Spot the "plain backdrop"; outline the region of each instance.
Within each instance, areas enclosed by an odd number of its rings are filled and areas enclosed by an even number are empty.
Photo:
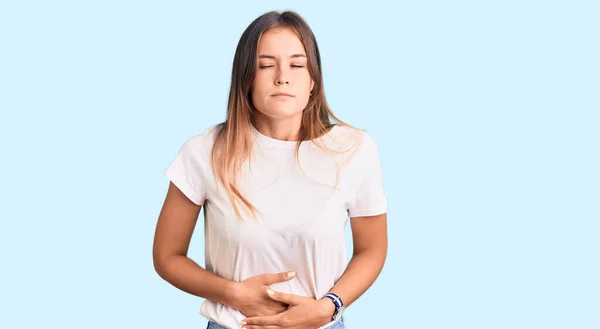
[[[224,119],[233,55],[241,33],[253,19],[266,11],[292,9],[302,15],[313,29],[321,51],[327,99],[335,114],[349,123],[367,130],[379,145],[388,200],[389,252],[385,268],[373,287],[346,311],[348,328],[474,328],[600,328],[600,64],[600,4],[596,1],[373,1],[351,2],[307,1],[0,1],[0,143],[1,149],[0,248],[0,328],[205,328],[207,321],[198,314],[202,299],[180,291],[155,274],[151,251],[155,226],[169,181],[162,174],[185,140]],[[188,256],[204,265],[203,225],[197,225]],[[348,226],[348,255],[352,249]]]

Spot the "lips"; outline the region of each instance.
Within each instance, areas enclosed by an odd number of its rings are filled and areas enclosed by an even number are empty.
[[[271,96],[284,96],[293,97],[292,95],[285,93],[277,93]]]

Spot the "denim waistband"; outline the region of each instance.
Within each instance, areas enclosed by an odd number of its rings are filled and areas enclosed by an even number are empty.
[[[207,329],[229,329],[227,328],[222,326],[214,322],[210,321],[208,323]]]
[[[345,329],[344,318],[342,317],[339,321],[331,324],[331,325],[325,328],[329,329]],[[214,322],[210,321],[208,323],[207,329],[229,329]]]

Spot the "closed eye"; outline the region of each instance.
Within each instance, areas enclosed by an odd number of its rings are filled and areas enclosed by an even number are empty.
[[[273,67],[273,65],[269,65],[271,66],[259,66],[260,69],[261,67],[261,69]],[[295,65],[291,65],[291,67],[298,68],[302,68],[305,66]]]

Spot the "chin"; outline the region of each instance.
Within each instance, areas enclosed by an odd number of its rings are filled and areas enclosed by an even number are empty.
[[[302,110],[284,108],[281,108],[277,109],[273,109],[267,112],[262,112],[265,114],[270,117],[274,119],[284,119],[297,116],[302,115]]]

